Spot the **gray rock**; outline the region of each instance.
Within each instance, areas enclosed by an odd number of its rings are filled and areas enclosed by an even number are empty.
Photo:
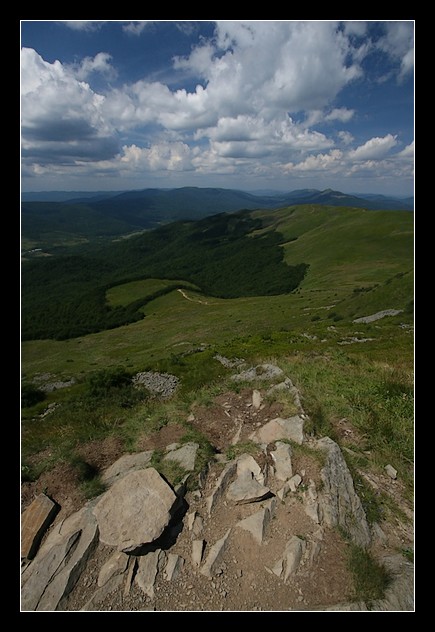
[[[264,475],[260,467],[253,457],[249,454],[244,453],[237,458],[237,475],[240,476],[243,472],[247,471],[251,472],[256,481],[263,485],[264,483]]]
[[[166,581],[171,581],[177,578],[183,567],[185,560],[181,556],[171,553],[169,553],[167,557],[167,563],[164,572],[163,576]]]
[[[253,473],[245,469],[229,487],[226,495],[227,499],[239,504],[256,502],[266,498],[271,495],[270,489],[257,482],[253,476]]]
[[[98,529],[96,521],[92,513],[92,505],[88,504],[57,526],[50,534],[33,561],[23,574],[22,603],[23,610],[36,610],[41,611],[54,610],[61,610],[67,597],[75,585],[90,555],[98,544]]]
[[[150,552],[138,559],[138,567],[135,580],[138,585],[142,590],[150,599],[154,599],[154,589],[157,573],[163,569],[166,558],[166,553],[158,548],[156,551]]]
[[[90,611],[99,610],[98,605],[102,603],[109,595],[115,591],[118,591],[122,584],[123,580],[123,575],[118,574],[113,576],[102,586],[96,590],[92,596],[87,602],[81,609],[81,611]]]
[[[133,377],[132,383],[137,387],[144,387],[153,394],[160,397],[165,398],[169,397],[174,394],[179,384],[179,380],[176,376],[169,374],[149,371],[138,373]]]
[[[293,386],[291,379],[287,377],[284,381],[274,385],[268,389],[267,394],[268,395],[278,392],[290,390]]]
[[[109,559],[101,568],[98,578],[97,583],[98,586],[101,587],[110,580],[113,576],[122,574],[126,571],[129,561],[129,556],[124,553],[120,552],[115,552]]]
[[[284,568],[284,572],[283,576],[284,582],[287,581],[288,577],[296,572],[299,566],[306,545],[305,542],[296,536],[293,536],[287,544],[285,548],[283,556]]]
[[[215,486],[213,491],[206,501],[209,516],[210,515],[215,505],[221,497],[235,473],[237,468],[237,462],[232,461],[225,467],[218,479]]]
[[[354,323],[369,323],[378,320],[387,316],[395,316],[404,311],[403,310],[387,309],[376,313],[369,316],[357,318],[352,321]]]
[[[302,444],[304,440],[303,430],[304,420],[298,415],[297,415],[287,419],[277,418],[270,421],[253,433],[251,434],[249,438],[257,443],[266,444],[285,439],[293,441],[299,444]]]
[[[304,509],[306,514],[318,525],[320,521],[319,514],[319,507],[318,496],[316,488],[314,481],[310,480],[308,487],[304,492]]]
[[[162,461],[173,461],[179,464],[184,470],[189,471],[193,471],[195,468],[195,464],[196,456],[199,446],[197,443],[189,442],[174,450],[165,455]]]
[[[378,611],[414,611],[414,565],[406,560],[401,554],[385,556],[380,561],[390,573],[392,577],[392,581],[390,585],[386,590],[384,599],[372,602],[371,609]]]
[[[283,376],[284,372],[278,367],[274,365],[270,364],[261,364],[232,376],[230,377],[234,381],[247,381],[247,382],[259,380],[264,381],[271,381],[279,378]]]
[[[139,453],[123,455],[108,468],[103,473],[101,477],[102,482],[108,485],[110,485],[119,480],[126,474],[131,471],[135,471],[148,468],[154,451],[145,451]]]
[[[258,544],[262,544],[265,532],[270,520],[271,516],[270,512],[268,508],[263,508],[250,516],[238,522],[236,526],[245,530],[251,533],[254,539]]]
[[[298,474],[296,474],[290,478],[288,482],[290,490],[295,493],[297,489],[302,481],[302,477]]]
[[[325,437],[317,441],[317,447],[326,453],[326,464],[321,471],[321,476],[323,483],[323,488],[319,498],[320,511],[322,522],[330,527],[340,526],[349,534],[353,542],[366,548],[370,542],[370,532],[365,513],[360,500],[355,491],[352,477],[339,447],[330,437]]]
[[[275,464],[275,476],[278,480],[285,481],[291,478],[293,474],[292,467],[291,457],[292,453],[291,447],[289,444],[278,441],[276,443],[276,450],[270,453]]]
[[[166,482],[154,468],[127,473],[123,478],[115,483],[101,498],[94,508],[93,512],[97,520],[100,531],[100,538],[103,543],[116,547],[118,551],[131,552],[143,545],[156,539],[161,535],[171,518],[171,514],[178,499],[175,493]]]
[[[221,569],[222,558],[224,554],[226,548],[227,542],[231,529],[228,529],[224,536],[215,543],[211,548],[202,568],[201,567],[200,573],[208,577],[212,577],[223,569]]]
[[[397,477],[397,471],[394,467],[389,464],[384,468],[389,477],[393,479],[394,481]]]
[[[256,390],[254,390],[252,394],[252,403],[253,407],[257,410],[261,408],[260,407],[262,403],[262,397],[260,391]]]
[[[30,559],[34,557],[41,541],[42,537],[53,520],[56,514],[59,510],[59,506],[46,495],[42,492],[24,511],[21,517],[21,557]]]
[[[202,539],[197,539],[192,541],[192,561],[194,565],[199,567],[202,561],[203,554],[205,546],[205,541]]]

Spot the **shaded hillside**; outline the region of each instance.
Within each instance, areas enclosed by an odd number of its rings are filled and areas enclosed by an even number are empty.
[[[217,213],[259,209],[276,209],[297,204],[310,204],[360,208],[371,210],[413,210],[413,200],[399,200],[376,195],[360,197],[331,190],[302,189],[290,192],[255,194],[234,190],[215,188],[184,187],[177,189],[147,189],[116,193],[97,192],[87,195],[79,194],[67,201],[24,201],[30,196],[23,193],[22,214],[22,239],[30,241],[29,247],[37,245],[46,248],[74,242],[104,237],[114,237],[140,230],[154,228],[160,225],[180,220],[197,220]],[[61,192],[56,192],[55,198],[61,197]]]
[[[165,287],[157,293],[135,301],[128,305],[110,306],[106,301],[106,291],[109,287],[137,279],[146,278],[182,279],[194,284],[208,295],[225,298],[245,296],[272,295],[288,293],[296,288],[306,272],[307,265],[301,262],[291,266],[284,264],[281,246],[282,237],[273,231],[258,235],[251,234],[262,227],[262,220],[251,218],[246,212],[231,215],[221,214],[200,221],[169,224],[150,232],[100,248],[95,247],[92,255],[80,255],[62,256],[28,262],[23,266],[22,283],[22,339],[53,338],[63,339],[111,328],[135,321],[143,317],[140,308],[151,300],[174,289],[174,284]]]

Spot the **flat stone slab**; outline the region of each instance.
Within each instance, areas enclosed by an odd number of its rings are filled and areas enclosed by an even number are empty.
[[[304,440],[303,428],[304,422],[302,418],[298,415],[296,415],[287,419],[280,418],[276,418],[270,421],[250,435],[249,439],[261,444],[266,444],[285,439],[292,441],[301,445]]]
[[[148,468],[154,451],[145,451],[139,453],[131,454],[127,454],[121,457],[102,473],[101,481],[107,485],[110,485],[119,480],[126,474],[131,471]]]
[[[193,471],[195,468],[196,455],[199,447],[199,444],[191,442],[185,444],[180,447],[169,452],[164,456],[163,461],[173,461],[179,464],[184,470],[189,471]]]
[[[220,539],[212,546],[203,566],[200,572],[207,577],[211,577],[217,573],[221,568],[222,558],[225,551],[227,542],[231,529],[228,529],[224,536]]]
[[[278,441],[276,443],[276,450],[270,453],[274,461],[275,477],[281,481],[285,481],[289,479],[293,476],[291,456],[292,454],[291,446],[289,444]]]
[[[252,473],[256,481],[263,485],[264,483],[264,476],[260,467],[253,457],[249,454],[246,453],[237,458],[237,476],[241,475],[243,472],[248,471]]]
[[[215,505],[222,496],[230,481],[234,475],[237,467],[237,463],[231,460],[224,469],[220,475],[212,492],[206,500],[207,508],[209,517]]]
[[[32,559],[36,553],[43,535],[53,520],[60,507],[46,495],[42,493],[26,508],[21,517],[21,557],[24,558]]]
[[[171,581],[177,578],[181,571],[184,565],[185,560],[181,556],[171,553],[169,553],[167,557],[167,562],[166,567],[164,571],[164,579],[167,581]]]
[[[270,489],[261,484],[254,478],[253,473],[245,469],[229,487],[226,495],[227,499],[239,504],[255,502],[259,501],[268,497],[271,495]]]
[[[271,515],[269,508],[265,507],[257,512],[246,518],[238,522],[236,526],[250,532],[254,539],[258,544],[262,544],[266,528],[270,521]]]
[[[109,581],[113,576],[122,574],[126,571],[129,561],[129,557],[127,554],[120,552],[115,552],[109,559],[101,568],[98,578],[97,583],[100,588]]]
[[[100,540],[105,544],[116,547],[118,551],[131,552],[143,545],[153,541],[159,537],[171,519],[171,511],[177,501],[177,496],[168,484],[154,468],[130,472],[114,484],[102,497],[93,509],[100,531]]]
[[[163,569],[166,559],[166,553],[158,548],[156,551],[148,553],[145,556],[139,557],[137,573],[135,579],[137,584],[150,599],[154,599],[154,587],[157,573]]]

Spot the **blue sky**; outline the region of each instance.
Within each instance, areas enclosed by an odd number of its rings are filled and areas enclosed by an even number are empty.
[[[269,189],[331,188],[349,192],[413,195],[414,187],[414,21],[249,21],[145,21],[21,21],[21,171],[22,191],[63,190],[124,190],[150,187],[211,186],[248,190]]]

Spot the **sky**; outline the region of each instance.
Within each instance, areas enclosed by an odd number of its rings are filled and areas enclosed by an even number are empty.
[[[21,191],[119,191],[152,187],[169,188],[188,186],[229,188],[250,191],[269,189],[284,191],[309,188],[403,196],[414,194],[414,21],[406,21],[157,21],[21,21]]]

